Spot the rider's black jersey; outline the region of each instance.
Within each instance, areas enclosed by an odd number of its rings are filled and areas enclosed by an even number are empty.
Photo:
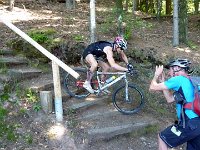
[[[93,55],[97,58],[102,57],[102,58],[106,58],[106,54],[107,53],[103,52],[103,49],[107,46],[109,46],[113,48],[113,43],[112,43],[105,41],[100,41],[93,43],[88,46],[84,51],[82,57],[83,55],[84,60],[85,58],[88,54],[92,54]]]

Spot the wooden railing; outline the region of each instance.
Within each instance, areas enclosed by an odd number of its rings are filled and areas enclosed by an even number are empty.
[[[25,33],[23,32],[18,28],[10,22],[2,18],[0,18],[0,22],[4,23],[4,24],[20,36],[32,45],[52,61],[53,80],[54,84],[55,102],[55,107],[56,119],[58,122],[62,122],[63,120],[63,116],[62,99],[61,90],[60,81],[59,66],[69,73],[75,78],[78,78],[79,76],[79,74],[72,69],[56,57],[44,48],[39,44],[36,42]]]

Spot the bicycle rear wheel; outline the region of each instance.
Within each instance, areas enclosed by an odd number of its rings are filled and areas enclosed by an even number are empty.
[[[120,86],[114,93],[112,97],[113,104],[118,111],[124,114],[132,114],[138,112],[142,107],[144,103],[144,97],[142,92],[136,86],[132,84],[128,84],[128,99],[126,99],[126,94],[125,89],[126,91],[125,84],[121,86]]]
[[[74,70],[81,76],[77,79],[76,79],[71,75],[68,73],[65,74],[64,81],[63,80],[64,84],[64,87],[66,92],[71,96],[79,99],[87,97],[90,93],[84,88],[83,89],[83,84],[85,81],[87,77],[87,72],[86,68],[75,68]]]

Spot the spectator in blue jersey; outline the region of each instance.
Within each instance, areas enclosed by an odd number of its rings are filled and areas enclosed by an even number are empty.
[[[119,71],[129,71],[134,68],[133,67],[132,65],[128,63],[128,61],[127,57],[124,52],[127,48],[127,42],[121,37],[116,37],[113,43],[105,41],[100,41],[90,44],[84,51],[82,55],[83,60],[90,66],[87,73],[87,78],[83,85],[83,87],[89,91],[90,93],[94,93],[94,91],[91,86],[90,82],[93,76],[94,72],[97,68],[99,66],[101,67],[103,72],[107,72],[110,68],[111,67]],[[113,53],[116,52],[121,55],[121,57],[126,64],[127,64],[127,68],[123,67],[116,63],[113,57]]]
[[[194,99],[194,87],[189,79],[190,67],[191,62],[187,59],[177,59],[170,62],[167,66],[169,69],[169,74],[171,77],[167,80],[165,80],[165,76],[163,70],[163,66],[157,66],[152,80],[149,89],[151,91],[162,91],[168,103],[176,102],[176,109],[178,121],[177,121],[172,125],[168,127],[159,133],[158,138],[159,150],[166,150],[170,148],[176,147],[182,144],[187,142],[187,150],[200,150],[200,117],[192,110],[187,109],[183,108],[183,102],[192,102]]]

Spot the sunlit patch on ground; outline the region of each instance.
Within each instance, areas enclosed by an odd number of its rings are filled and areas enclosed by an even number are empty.
[[[38,20],[49,19],[54,20],[62,18],[57,16],[52,16],[52,15],[50,16],[46,14],[52,14],[52,11],[49,11],[45,10],[41,11],[38,13],[31,11],[27,9],[17,8],[19,7],[14,7],[13,11],[11,12],[7,10],[7,7],[9,6],[1,6],[0,9],[1,13],[0,18],[5,19],[11,21],[21,21]]]
[[[50,128],[47,133],[48,137],[51,139],[58,139],[56,140],[62,139],[62,138],[67,131],[67,129],[61,124],[59,123],[51,127]]]

